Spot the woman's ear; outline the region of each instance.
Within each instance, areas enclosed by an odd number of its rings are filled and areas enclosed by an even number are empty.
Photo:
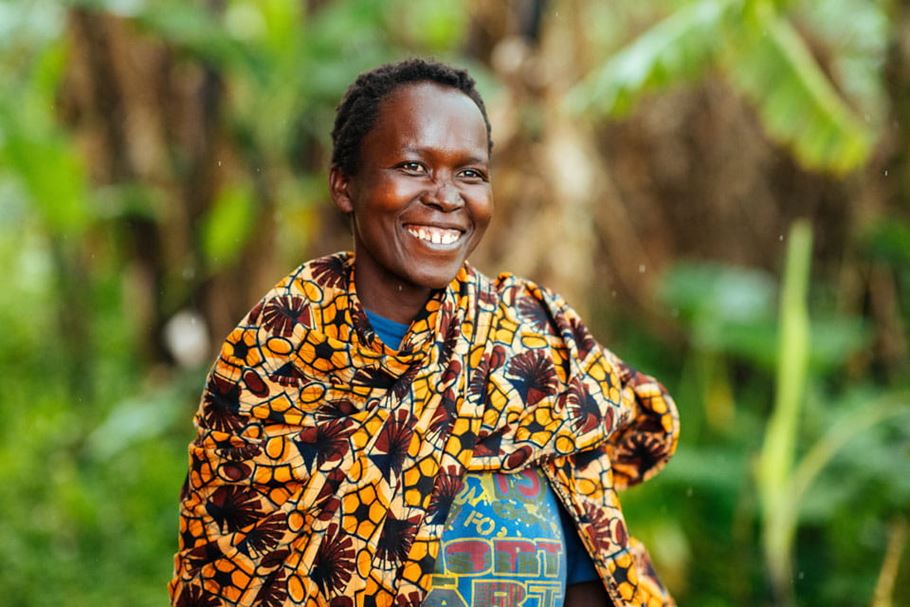
[[[353,202],[349,193],[350,182],[348,178],[337,165],[333,165],[330,169],[328,180],[329,180],[329,188],[331,196],[337,208],[342,212],[348,214],[353,213]]]

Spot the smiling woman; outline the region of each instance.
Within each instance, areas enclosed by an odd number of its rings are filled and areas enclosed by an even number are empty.
[[[672,600],[657,578],[644,548],[627,533],[617,491],[655,475],[674,452],[679,429],[675,405],[658,382],[632,369],[599,344],[564,300],[534,283],[505,273],[490,280],[465,261],[482,237],[493,212],[490,172],[491,138],[484,106],[467,73],[438,63],[411,60],[363,73],[349,90],[337,111],[329,189],[337,207],[352,218],[354,250],[305,263],[275,285],[229,336],[212,368],[195,421],[198,435],[190,446],[189,472],[181,501],[180,545],[170,588],[173,605],[489,606],[498,605],[672,605]]]
[[[348,175],[337,165],[330,170],[331,195],[339,209],[352,215],[358,293],[365,307],[397,322],[409,322],[426,303],[432,289],[445,288],[482,238],[492,214],[493,204],[489,175],[489,147],[484,115],[476,103],[459,90],[429,82],[419,82],[398,87],[383,100],[374,126],[362,140],[357,172]]]

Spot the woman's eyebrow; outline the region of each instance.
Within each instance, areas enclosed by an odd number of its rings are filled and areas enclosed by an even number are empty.
[[[485,165],[489,163],[489,159],[486,157],[481,157],[471,155],[466,160],[466,164],[481,164]]]
[[[401,153],[423,156],[429,153],[435,152],[437,148],[426,148],[406,145],[401,149]],[[489,159],[486,154],[482,155],[471,154],[462,160],[462,164],[489,164]]]

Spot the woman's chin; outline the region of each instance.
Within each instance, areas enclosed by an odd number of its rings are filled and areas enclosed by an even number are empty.
[[[453,281],[463,265],[463,262],[453,262],[448,264],[440,265],[426,269],[422,272],[415,272],[410,277],[412,283],[418,286],[435,290],[444,289]]]

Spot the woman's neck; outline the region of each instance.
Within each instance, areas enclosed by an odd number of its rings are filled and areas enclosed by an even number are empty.
[[[404,324],[409,324],[425,306],[432,294],[432,289],[411,284],[373,264],[368,269],[362,266],[371,262],[366,258],[354,258],[354,281],[357,295],[363,307],[387,319]]]

